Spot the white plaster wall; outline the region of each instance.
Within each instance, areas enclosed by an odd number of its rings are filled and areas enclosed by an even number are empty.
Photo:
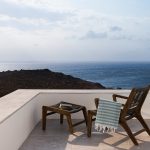
[[[26,139],[35,126],[39,121],[39,118],[37,114],[37,102],[36,100],[32,100],[17,111],[15,113],[0,124],[0,150],[17,150],[22,144]]]
[[[116,93],[128,96],[130,91],[110,90],[112,91],[102,91],[98,93],[41,93],[35,98],[39,101],[38,106],[38,115],[40,118],[41,114],[41,107],[44,105],[49,106],[53,104],[55,104],[61,101],[71,102],[77,104],[86,106],[87,110],[90,109],[95,109],[95,107],[94,98],[98,97],[106,99],[112,100],[112,93]],[[149,94],[146,99],[144,104],[142,108],[142,113],[144,118],[150,118],[150,94]],[[81,119],[83,117],[82,113],[77,113],[72,115],[72,117],[76,119]],[[58,116],[57,114],[55,115],[56,114],[52,115],[48,118],[58,118]],[[123,99],[122,103],[124,101]]]
[[[21,146],[32,130],[41,119],[41,107],[44,105],[51,105],[61,101],[65,101],[74,103],[84,105],[89,109],[95,109],[94,100],[95,97],[99,97],[112,100],[112,93],[116,93],[126,95],[128,95],[130,91],[128,90],[19,90],[7,96],[0,99],[0,150],[16,150]],[[145,118],[150,118],[150,94],[149,94],[144,104],[143,109],[143,114]],[[80,113],[73,115],[73,118],[81,118],[83,117],[81,113]],[[58,118],[58,115],[53,115],[49,118]],[[13,103],[11,100],[11,95],[13,99]]]
[[[70,93],[66,94],[65,92],[65,94],[61,93],[42,93],[40,94],[35,98],[39,101],[38,106],[38,111],[39,109],[38,114],[40,118],[41,114],[41,107],[44,105],[49,106],[53,104],[55,104],[61,101],[64,101],[73,103],[86,106],[87,109],[95,109],[94,98],[96,97],[100,97],[100,96],[105,98],[112,99],[111,96],[111,94],[103,94],[97,93],[93,94],[91,93],[89,94],[83,93],[84,94],[80,93]],[[82,112],[78,112],[80,113],[73,114],[72,117],[72,118],[79,119],[83,118]],[[60,116],[57,114],[53,114],[55,115],[52,115],[48,118],[57,118]]]

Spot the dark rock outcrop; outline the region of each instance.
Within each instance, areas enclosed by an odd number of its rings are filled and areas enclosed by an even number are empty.
[[[1,97],[15,90],[20,89],[105,89],[105,87],[98,83],[95,83],[83,80],[79,78],[71,77],[73,76],[62,74],[64,73],[59,73],[53,72],[47,69],[42,69],[44,70],[28,70],[12,71],[0,72],[0,97]]]

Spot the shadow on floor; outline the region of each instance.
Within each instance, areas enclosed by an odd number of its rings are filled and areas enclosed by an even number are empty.
[[[47,128],[45,132],[41,128],[41,122],[38,124],[21,147],[19,150],[128,150],[126,149],[133,150],[138,150],[136,149],[143,150],[149,150],[150,148],[150,136],[145,132],[144,132],[136,137],[138,139],[139,145],[140,146],[134,146],[132,142],[128,137],[122,128],[119,127],[116,133],[106,134],[101,134],[97,132],[93,132],[91,138],[87,138],[86,127],[84,123],[80,125],[75,128],[75,132],[73,135],[69,134],[67,122],[65,120],[63,125],[59,125],[59,120],[48,120],[47,123]],[[137,131],[141,127],[139,123],[138,124],[136,120],[132,120],[129,124],[133,131]],[[150,127],[150,120],[146,120],[146,121]]]
[[[138,150],[136,149],[145,150],[149,150],[150,148],[150,136],[146,133],[148,132],[144,132],[137,136],[136,137],[137,141],[138,139],[139,146],[135,146],[129,138],[124,130],[119,126],[118,130],[114,133],[109,133],[101,134],[95,131],[95,132],[92,132],[92,137],[87,139],[85,134],[82,134],[78,136],[72,141],[71,140],[70,144],[77,145],[81,145],[83,144],[85,146],[93,146],[104,147],[109,149],[126,150],[130,149],[131,150]],[[136,120],[132,120],[128,122],[130,127],[131,127],[132,131],[135,132],[141,129],[142,127],[138,121]],[[150,127],[150,120],[146,120],[147,123]],[[93,131],[94,131],[94,127],[93,127]],[[94,124],[92,125],[94,126]]]

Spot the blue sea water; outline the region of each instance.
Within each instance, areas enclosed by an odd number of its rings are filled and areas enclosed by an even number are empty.
[[[140,87],[148,85],[150,85],[150,63],[0,63],[0,71],[12,70],[29,69],[48,69],[57,72],[62,72],[66,74],[71,75],[75,77],[81,78],[86,80],[100,83],[106,87],[130,89],[134,87]]]

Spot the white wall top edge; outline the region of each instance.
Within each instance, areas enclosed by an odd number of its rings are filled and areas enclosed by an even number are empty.
[[[131,90],[123,89],[20,89],[16,91],[18,91],[26,92],[27,91],[32,91],[42,93],[55,93],[53,94],[61,93],[66,94],[64,93],[69,94],[79,94],[77,93],[81,94],[83,93],[84,94],[92,93],[90,94],[102,93],[107,93],[111,94],[112,92],[123,93],[129,93],[130,91]]]

